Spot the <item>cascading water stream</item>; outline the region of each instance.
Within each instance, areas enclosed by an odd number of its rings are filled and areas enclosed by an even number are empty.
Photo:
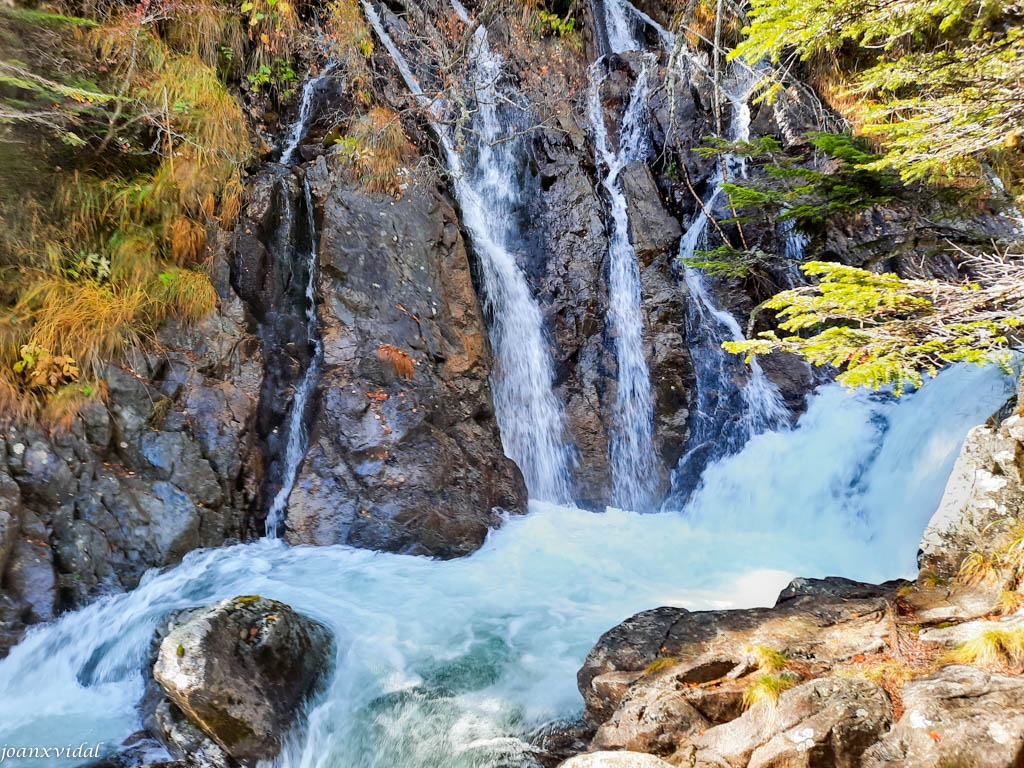
[[[330,63],[321,74],[306,81],[301,94],[299,116],[290,130],[282,152],[280,162],[285,165],[292,164],[295,160],[294,156],[301,142],[308,132],[309,124],[315,113],[316,95],[319,88],[331,75],[338,65]]]
[[[607,168],[602,183],[610,204],[609,263],[609,318],[613,334],[618,371],[614,419],[610,431],[610,463],[613,485],[613,504],[625,509],[642,510],[650,508],[654,501],[658,461],[653,442],[654,424],[650,373],[645,354],[643,331],[641,283],[637,256],[629,238],[629,223],[626,197],[620,186],[620,174],[628,164],[645,160],[650,151],[645,120],[648,106],[649,62],[647,57],[630,93],[629,102],[619,130],[617,152],[610,145],[600,91],[602,80],[599,72],[602,62],[596,62],[590,73],[589,112],[598,159]]]
[[[289,547],[273,540],[190,554],[176,569],[149,572],[135,591],[106,598],[29,633],[0,665],[0,745],[103,742],[112,747],[138,729],[143,667],[154,628],[172,610],[253,592],[284,601],[331,627],[337,636],[336,663],[326,690],[308,706],[306,727],[291,737],[276,764],[280,768],[536,768],[529,739],[538,726],[554,718],[573,717],[582,709],[574,675],[599,634],[638,611],[660,605],[680,605],[692,609],[769,605],[790,577],[837,575],[870,581],[913,575],[919,534],[935,508],[964,433],[1001,405],[1012,390],[1010,380],[994,368],[948,370],[920,391],[897,400],[867,392],[851,395],[833,383],[818,390],[795,429],[754,436],[739,453],[711,464],[684,515],[610,511],[602,515],[535,502],[531,515],[510,518],[474,556],[446,562],[342,547]]]
[[[517,239],[514,210],[518,200],[515,182],[522,164],[513,134],[498,105],[508,100],[499,90],[502,71],[501,57],[490,49],[483,24],[476,30],[470,52],[478,108],[470,128],[475,139],[476,161],[469,171],[442,117],[440,101],[428,99],[413,71],[386,29],[375,9],[364,3],[367,18],[392,57],[409,88],[432,119],[436,133],[443,148],[465,226],[481,264],[484,304],[490,319],[490,337],[495,357],[491,388],[505,452],[522,470],[531,498],[562,503],[573,501],[569,474],[572,452],[563,437],[564,426],[560,405],[552,390],[553,368],[547,344],[541,311],[510,247]]]
[[[303,185],[309,244],[305,257],[306,280],[305,291],[306,341],[312,350],[312,356],[301,381],[294,391],[288,429],[281,486],[275,495],[268,509],[265,526],[267,538],[276,538],[283,523],[288,501],[308,446],[308,434],[306,420],[308,404],[319,379],[323,358],[323,346],[317,330],[316,283],[319,244],[311,189],[308,180]]]
[[[789,412],[777,387],[769,381],[756,359],[751,361],[745,383],[740,386],[735,382],[739,359],[722,348],[722,342],[744,340],[743,331],[733,315],[715,305],[704,274],[689,264],[707,237],[708,213],[715,211],[723,196],[724,171],[720,169],[713,180],[710,193],[681,240],[679,256],[691,299],[687,306],[687,337],[696,379],[696,407],[691,407],[689,448],[682,456],[673,474],[671,492],[665,503],[666,509],[680,509],[699,482],[703,470],[710,462],[738,451],[752,436],[768,430],[784,428],[789,422]],[[740,77],[736,95],[729,94],[732,112],[729,138],[734,141],[749,141],[750,112],[747,103],[753,72]],[[722,160],[732,178],[745,176],[745,162],[730,155]]]
[[[620,53],[629,50],[634,50],[640,47],[637,37],[637,26],[646,26],[655,31],[664,49],[671,51],[675,44],[676,37],[651,17],[627,0],[601,0],[608,44],[611,52]],[[631,17],[640,23],[632,21]]]

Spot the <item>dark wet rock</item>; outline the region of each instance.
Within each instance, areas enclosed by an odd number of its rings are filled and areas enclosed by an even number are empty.
[[[154,738],[146,731],[140,731],[133,734],[120,744],[116,752],[100,759],[83,764],[78,768],[153,768],[157,766],[164,766],[168,768],[186,768],[186,764],[176,762],[162,743]]]
[[[641,281],[644,315],[644,339],[650,351],[648,359],[652,389],[656,447],[661,460],[661,475],[656,486],[662,495],[668,490],[669,473],[674,469],[687,445],[691,398],[696,380],[686,338],[685,318],[687,304],[691,299],[685,283],[677,279],[673,265],[675,257],[673,253],[661,253],[641,274]]]
[[[588,138],[581,127],[569,123],[567,132],[540,132],[534,142],[534,151],[539,169],[539,186],[531,200],[541,237],[537,250],[539,257],[524,265],[551,332],[557,395],[564,406],[568,436],[575,446],[579,457],[573,472],[573,483],[583,505],[601,509],[612,494],[607,462],[609,450],[606,415],[614,402],[614,356],[606,341],[607,293],[606,258],[608,245],[602,203],[594,186]]]
[[[195,738],[187,726],[193,724],[234,759],[244,763],[275,756],[287,731],[294,726],[302,704],[316,689],[331,666],[333,643],[331,633],[322,625],[296,613],[283,603],[255,596],[244,596],[223,601],[210,608],[194,612],[175,625],[161,642],[153,675],[169,699],[156,707],[156,717],[161,737],[175,753],[188,753]],[[187,717],[187,724],[176,719],[172,705]]]
[[[175,705],[168,700],[164,699],[158,703],[149,722],[149,729],[171,754],[178,757],[182,765],[192,768],[236,768],[237,764],[223,748],[192,723]]]
[[[892,707],[886,692],[875,683],[863,679],[826,677],[804,683],[782,693],[776,705],[762,701],[731,722],[714,727],[682,744],[673,761],[708,768],[855,768],[861,765],[861,755],[885,733],[892,721]]]
[[[766,355],[757,356],[758,362],[769,381],[777,387],[787,407],[794,414],[802,413],[806,407],[806,399],[816,385],[825,378],[808,363],[798,356],[787,352],[776,352]]]
[[[40,520],[33,513],[25,512],[20,535],[16,538],[4,576],[4,586],[16,600],[20,600],[26,607],[26,619],[28,623],[47,621],[54,617],[57,609],[57,584],[52,552],[47,531]]]
[[[665,211],[656,183],[646,163],[636,162],[623,168],[619,177],[623,192],[627,200],[630,219],[631,240],[642,268],[648,266],[658,254],[676,251],[682,233],[678,221]]]
[[[316,189],[326,191],[320,252],[323,301],[320,311],[325,364],[319,386],[319,410],[312,424],[310,446],[290,499],[286,523],[289,542],[348,545],[445,557],[464,555],[481,546],[488,530],[500,523],[501,512],[519,513],[525,510],[525,490],[519,470],[503,453],[488,382],[491,358],[485,325],[473,287],[470,264],[453,208],[428,181],[412,185],[401,200],[356,190],[339,175],[315,179]]]
[[[797,598],[816,596],[855,600],[882,598],[892,598],[899,588],[910,583],[903,580],[895,580],[877,584],[864,583],[841,577],[828,577],[820,579],[814,579],[798,577],[789,583],[780,593],[776,602],[776,606]]]
[[[1024,682],[1021,678],[991,674],[972,667],[953,666],[945,668],[930,677],[914,680],[904,686],[901,693],[905,711],[889,733],[863,755],[863,768],[946,768],[952,766],[969,766],[973,768],[1015,768],[1024,762]]]
[[[533,733],[530,740],[537,750],[533,755],[544,768],[555,768],[568,758],[586,750],[595,729],[581,720],[573,721],[557,721],[547,724],[538,732]]]

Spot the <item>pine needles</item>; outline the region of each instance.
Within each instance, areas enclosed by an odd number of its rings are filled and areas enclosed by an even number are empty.
[[[908,387],[921,387],[925,375],[934,376],[944,366],[959,362],[1008,365],[1011,345],[1024,321],[1024,266],[1017,255],[966,255],[965,261],[977,275],[976,282],[960,285],[936,281],[904,280],[893,274],[877,274],[861,269],[828,262],[809,262],[800,267],[807,275],[820,278],[818,284],[784,291],[762,305],[778,311],[779,327],[794,334],[780,339],[773,331],[763,332],[755,339],[724,343],[726,350],[751,356],[781,350],[796,353],[816,365],[832,365],[844,371],[837,378],[849,387],[866,386],[875,389],[890,385],[898,397]]]

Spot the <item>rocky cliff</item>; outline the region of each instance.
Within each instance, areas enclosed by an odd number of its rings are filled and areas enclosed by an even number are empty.
[[[214,255],[214,275],[221,303],[216,313],[198,327],[166,326],[152,345],[131,349],[123,361],[109,363],[104,372],[105,398],[87,404],[67,429],[52,429],[36,424],[7,426],[0,442],[0,485],[3,489],[0,513],[0,655],[16,642],[28,624],[52,619],[59,612],[111,592],[134,588],[145,570],[177,563],[189,551],[247,537],[255,530],[263,463],[254,432],[262,374],[262,349],[251,317],[231,287],[223,245]]]

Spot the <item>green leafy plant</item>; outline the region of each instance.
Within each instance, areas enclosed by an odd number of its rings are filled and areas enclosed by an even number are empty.
[[[773,331],[763,332],[753,339],[724,343],[726,350],[750,357],[775,351],[794,352],[816,365],[831,365],[841,370],[838,379],[849,387],[865,386],[877,389],[890,385],[897,397],[909,387],[920,387],[925,375],[934,376],[942,366],[958,362],[1009,365],[1012,347],[1020,343],[1020,330],[1024,315],[1024,267],[1013,257],[992,255],[967,258],[979,275],[979,281],[957,285],[936,281],[904,280],[893,274],[880,274],[836,263],[810,262],[800,267],[808,276],[819,279],[816,284],[780,292],[761,306],[776,311],[779,328],[792,334],[781,338]]]
[[[1024,122],[1024,19],[1020,5],[989,0],[903,0],[887,3],[867,3],[860,0],[752,0],[744,39],[731,55],[753,64],[766,59],[784,64],[783,71],[800,64],[829,82],[836,95],[831,104],[863,132],[881,141],[884,153],[870,164],[872,168],[893,167],[906,179],[957,179],[966,172],[981,176],[979,163],[1010,152],[1018,155],[1010,170],[1020,179],[1020,127]]]
[[[552,33],[558,36],[567,36],[573,33],[575,26],[575,19],[570,16],[566,17],[562,17],[555,13],[545,10],[539,10],[538,17],[541,23],[549,28]]]

